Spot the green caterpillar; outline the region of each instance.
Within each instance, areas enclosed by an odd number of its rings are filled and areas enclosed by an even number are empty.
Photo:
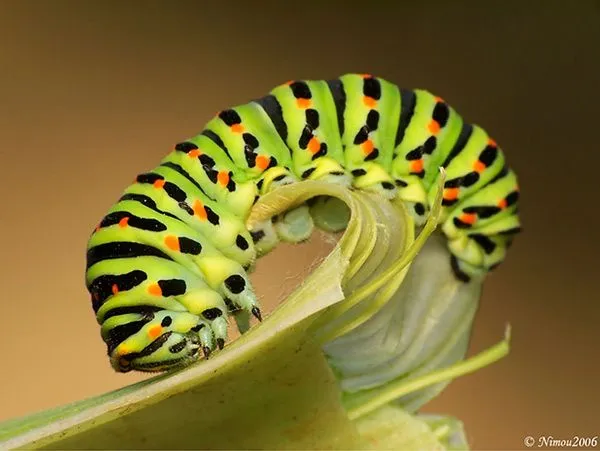
[[[256,258],[270,251],[281,240],[297,243],[308,238],[315,226],[325,227],[320,210],[326,200],[320,198],[261,225],[250,233],[244,223],[258,198],[281,185],[309,179],[341,184],[350,188],[373,191],[389,199],[399,196],[413,214],[417,226],[423,224],[434,197],[438,167],[446,168],[441,229],[447,238],[453,272],[462,281],[495,268],[504,258],[507,249],[520,227],[517,208],[519,194],[516,177],[506,164],[503,153],[482,128],[466,123],[445,101],[424,90],[408,90],[371,75],[348,74],[332,81],[293,81],[278,86],[265,97],[223,111],[210,120],[200,134],[176,145],[154,170],[138,176],[91,234],[87,251],[86,282],[113,368],[117,371],[161,371],[191,363],[203,352],[207,356],[226,342],[228,315],[234,313],[239,328],[245,328],[251,314],[261,320],[261,313],[247,273],[252,270]]]

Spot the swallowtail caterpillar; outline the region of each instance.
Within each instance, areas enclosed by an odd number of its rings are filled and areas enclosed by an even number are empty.
[[[263,195],[284,184],[307,180],[318,180],[377,193],[387,199],[400,198],[410,210],[417,226],[423,224],[434,199],[439,166],[446,170],[442,214],[438,227],[446,237],[454,275],[463,282],[500,264],[520,226],[517,208],[519,193],[515,173],[507,166],[503,152],[481,127],[465,122],[446,101],[422,89],[404,89],[373,75],[348,74],[334,80],[291,81],[275,88],[266,97],[221,111],[207,123],[199,135],[177,144],[155,169],[139,175],[101,221],[88,241],[86,282],[113,368],[117,371],[162,371],[186,365],[225,345],[228,315],[235,311],[261,318],[261,313],[248,274],[257,258],[273,249],[280,240],[294,243],[306,240],[319,222],[319,201],[305,204],[250,231],[244,226],[253,205]]]

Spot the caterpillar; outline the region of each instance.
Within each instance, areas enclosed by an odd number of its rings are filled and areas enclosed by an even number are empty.
[[[281,186],[304,180],[318,180],[377,193],[387,199],[400,198],[408,208],[417,227],[424,223],[434,198],[439,166],[446,170],[440,230],[447,239],[451,266],[458,280],[468,282],[472,276],[488,272],[501,263],[515,235],[519,232],[517,179],[496,142],[479,126],[465,122],[447,102],[423,89],[403,89],[385,79],[366,74],[351,73],[332,80],[296,80],[281,84],[264,97],[218,112],[198,135],[177,144],[153,170],[138,175],[93,231],[87,245],[86,284],[112,367],[117,371],[161,371],[184,366],[223,347],[227,337],[227,319],[232,314],[242,330],[252,316],[263,319],[249,276],[257,258],[269,252],[281,241],[297,243],[308,239],[315,227],[324,227],[321,215],[326,199],[315,199],[250,231],[244,226],[253,205],[263,195]]]

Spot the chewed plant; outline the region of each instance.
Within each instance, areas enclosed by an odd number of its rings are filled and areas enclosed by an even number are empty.
[[[303,449],[468,449],[460,420],[418,414],[419,409],[443,390],[451,380],[494,362],[508,353],[508,329],[503,341],[479,355],[465,360],[473,320],[487,273],[500,263],[519,228],[517,182],[497,144],[480,127],[466,123],[444,100],[422,90],[405,90],[372,75],[349,74],[332,81],[292,81],[275,88],[268,96],[218,113],[198,136],[177,144],[156,169],[139,175],[95,228],[88,244],[86,281],[111,364],[116,371],[161,371],[161,375],[105,395],[2,424],[0,435],[4,447],[50,448]],[[248,275],[261,257],[282,241],[296,244],[310,237],[315,227],[329,233],[344,232],[332,251],[286,300],[270,313],[262,312]],[[242,336],[227,343],[228,321],[234,320]],[[251,326],[251,317],[264,322]]]

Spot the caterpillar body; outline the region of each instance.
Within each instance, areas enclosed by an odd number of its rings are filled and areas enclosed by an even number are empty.
[[[464,282],[499,265],[520,226],[517,208],[519,192],[515,173],[507,166],[503,152],[481,127],[465,122],[447,102],[427,91],[405,89],[373,75],[347,74],[335,80],[290,81],[273,89],[267,96],[217,113],[199,135],[179,143],[152,171],[138,175],[92,233],[87,246],[86,283],[112,366],[117,371],[160,371],[186,365],[224,345],[227,335],[227,317],[234,312],[241,329],[252,314],[260,320],[260,309],[247,274],[253,269],[256,258],[270,251],[279,241],[300,242],[308,238],[316,225],[322,227],[322,199],[301,206],[249,232],[244,224],[256,199],[279,186],[309,179],[341,184],[349,188],[376,192],[388,199],[398,197],[406,203],[418,227],[424,223],[434,198],[439,166],[446,170],[440,230],[446,236],[454,274]]]

